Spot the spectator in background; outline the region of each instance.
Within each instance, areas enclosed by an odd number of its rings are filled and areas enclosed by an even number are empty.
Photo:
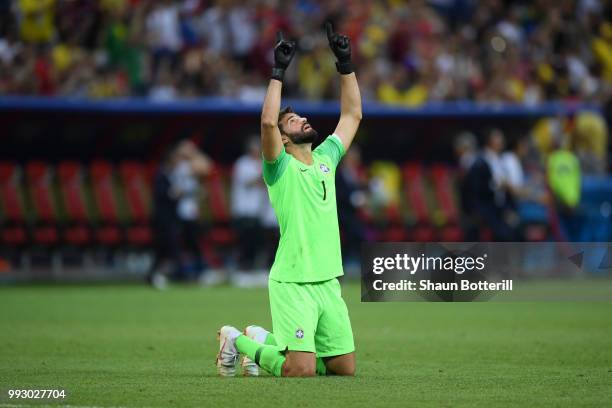
[[[467,172],[465,176],[461,191],[464,210],[469,219],[465,234],[467,241],[479,241],[482,228],[489,228],[494,241],[514,241],[516,237],[513,229],[506,220],[509,206],[506,195],[505,184],[505,174],[500,155],[504,147],[504,134],[498,129],[492,129],[487,134],[484,148]]]
[[[327,42],[322,38],[314,40],[313,49],[307,54],[298,60],[298,78],[300,89],[306,99],[318,100],[322,99],[330,95],[330,86],[335,75],[335,69],[332,65],[328,63],[329,51]]]
[[[162,60],[169,61],[178,97],[209,95],[242,96],[245,75],[253,78],[245,90],[261,88],[270,68],[270,45],[279,29],[291,36],[299,33],[304,64],[287,74],[285,83],[288,96],[317,99],[333,97],[338,87],[329,86],[328,64],[321,64],[317,43],[325,39],[319,29],[324,21],[331,20],[344,27],[356,46],[365,99],[377,99],[384,103],[415,106],[434,101],[467,100],[523,103],[530,106],[544,101],[568,98],[598,103],[609,99],[612,80],[612,3],[597,1],[480,2],[412,1],[350,2],[351,13],[341,12],[346,2],[214,1],[192,0],[120,1],[14,0],[10,8],[0,1],[0,43],[8,43],[11,49],[0,53],[10,56],[15,48],[22,48],[7,67],[0,67],[0,90],[23,94],[49,94],[72,95],[72,72],[59,64],[59,75],[55,79],[55,67],[46,63],[48,47],[65,46],[82,49],[96,65],[96,77],[91,82],[101,83],[94,92],[77,92],[76,96],[116,97],[126,95],[145,95],[168,77],[156,75]],[[130,86],[113,91],[113,78],[125,76]],[[188,67],[203,65],[199,77]],[[31,84],[33,78],[45,84]],[[184,63],[194,57],[200,61]]]
[[[55,33],[54,13],[56,4],[55,0],[18,0],[17,5],[17,17],[19,21],[19,27],[21,39],[26,43],[33,44],[48,44],[54,39]]]
[[[540,165],[531,167],[529,174],[525,171],[525,163],[530,152],[531,145],[528,137],[520,137],[511,140],[510,149],[502,154],[501,159],[505,174],[505,184],[507,193],[512,205],[516,208],[520,202],[525,201],[535,202],[541,205],[547,206],[549,202],[544,180],[543,173]]]
[[[153,7],[146,20],[146,37],[153,55],[153,63],[152,70],[154,76],[162,60],[168,60],[171,66],[175,67],[178,62],[179,53],[183,45],[181,36],[180,11],[180,6],[171,0],[159,0]]]
[[[577,113],[575,117],[575,126],[572,138],[572,147],[580,161],[582,171],[586,174],[605,174],[607,162],[608,132],[608,128],[605,120],[599,112],[583,111]]]
[[[234,226],[238,234],[238,270],[233,279],[238,286],[248,286],[249,276],[244,276],[256,268],[256,259],[262,248],[263,240],[263,235],[261,217],[265,202],[268,200],[267,193],[263,184],[259,136],[252,136],[247,140],[246,151],[236,162],[233,169],[232,182],[231,210]]]
[[[173,145],[168,149],[160,167],[155,175],[153,187],[153,207],[152,220],[155,244],[155,258],[147,278],[150,283],[159,288],[164,288],[167,275],[176,280],[192,280],[201,276],[205,266],[200,253],[200,235],[198,195],[199,185],[198,178],[211,172],[212,162],[200,152],[193,142],[185,140]],[[169,273],[164,271],[163,264],[167,261],[171,262]],[[186,261],[183,255],[185,251],[193,258]]]
[[[581,190],[581,175],[580,162],[574,153],[567,149],[562,147],[562,143],[561,138],[557,138],[555,142],[556,149],[548,156],[546,167],[547,171],[547,181],[554,199],[557,214],[559,215],[560,226],[565,239],[571,241],[581,241],[581,226],[580,219],[576,212],[580,200]]]
[[[470,207],[471,203],[469,197],[471,193],[469,190],[467,182],[468,181],[467,174],[478,156],[477,140],[474,134],[468,131],[464,131],[456,136],[454,142],[454,150],[459,169],[458,170],[457,180],[459,192],[459,200],[462,211],[465,215],[460,222],[465,236],[468,241],[474,241],[478,239],[478,226],[472,216]]]
[[[108,62],[111,67],[125,73],[129,82],[130,87],[135,95],[140,95],[144,92],[145,84],[148,79],[148,74],[145,69],[148,59],[145,46],[145,10],[143,4],[141,4],[128,11],[127,7],[121,7],[109,10],[109,21],[103,36],[104,45],[108,58]]]
[[[522,161],[528,153],[529,146],[527,138],[521,137],[514,139],[510,144],[510,148],[501,155],[501,162],[503,169],[506,187],[511,199],[514,201],[524,198],[526,198],[527,194],[525,188],[525,176]]]
[[[248,61],[249,54],[254,46],[257,39],[257,33],[254,4],[224,1],[218,1],[215,5],[204,12],[198,23],[199,32],[208,45],[209,50],[216,55],[223,55],[234,58],[240,61],[245,68],[249,66]]]
[[[505,146],[505,138],[503,132],[499,129],[495,128],[488,131],[484,148],[482,152],[482,156],[488,167],[491,177],[489,183],[494,196],[496,206],[503,208],[506,204],[506,183],[507,185],[506,172],[502,162],[501,155]]]
[[[178,91],[176,85],[176,81],[173,75],[172,69],[170,65],[167,61],[163,61],[160,66],[157,72],[157,80],[155,85],[150,88],[149,93],[149,98],[153,101],[160,102],[176,100]]]
[[[166,282],[166,274],[178,275],[180,268],[180,230],[177,213],[177,202],[178,198],[171,187],[171,176],[178,162],[178,156],[176,150],[176,144],[168,148],[155,175],[153,183],[153,192],[152,226],[154,237],[154,243],[155,253],[153,262],[147,278],[148,282],[157,288],[164,289]],[[163,263],[171,261],[170,272],[162,271],[168,269]]]
[[[171,172],[170,179],[172,192],[177,198],[177,214],[181,230],[183,249],[192,258],[187,262],[183,262],[180,274],[177,278],[190,280],[200,278],[204,272],[205,265],[201,254],[200,243],[201,233],[199,201],[201,186],[201,178],[209,174],[212,169],[212,161],[198,149],[194,142],[187,140],[179,142],[176,150],[177,161]]]
[[[467,172],[477,157],[477,143],[476,138],[473,133],[466,131],[461,133],[455,138],[454,143],[455,155],[456,155],[461,173],[462,176]]]

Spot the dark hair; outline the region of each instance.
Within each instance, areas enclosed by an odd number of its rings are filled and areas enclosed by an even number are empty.
[[[507,145],[508,150],[514,151],[515,150],[521,145],[524,143],[528,143],[529,142],[529,138],[527,136],[523,135],[519,135],[510,139]]]
[[[503,132],[500,128],[492,127],[486,129],[484,135],[485,135],[484,140],[484,146],[488,146],[491,141],[495,133],[500,133],[503,137],[505,136]]]
[[[172,155],[176,150],[183,139],[179,138],[170,142],[170,143],[166,145],[161,156],[161,163],[166,164],[170,161]]]
[[[285,133],[282,128],[281,123],[282,119],[286,114],[295,113],[290,105],[280,110],[278,117],[278,125],[279,129],[282,134],[286,134]]]

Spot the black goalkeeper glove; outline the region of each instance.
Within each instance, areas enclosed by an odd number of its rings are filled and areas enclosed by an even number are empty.
[[[334,32],[331,22],[327,22],[326,25],[327,36],[331,50],[337,58],[336,67],[340,74],[349,74],[354,71],[351,59],[351,54],[350,39],[345,35],[339,34]]]
[[[278,31],[277,34],[277,43],[274,48],[274,66],[272,70],[271,78],[278,80],[282,82],[286,68],[288,67],[296,51],[296,45],[295,41],[284,40],[282,32]]]

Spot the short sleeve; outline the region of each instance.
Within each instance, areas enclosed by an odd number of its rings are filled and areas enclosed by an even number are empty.
[[[315,150],[317,152],[321,154],[326,155],[331,158],[331,159],[335,167],[339,162],[345,153],[345,149],[343,144],[339,137],[335,134],[331,134],[333,135],[328,136],[325,141],[320,144]]]
[[[265,160],[262,155],[263,167],[263,176],[264,180],[267,185],[271,186],[278,181],[286,169],[290,159],[290,156],[286,152],[284,147],[283,147],[279,156],[273,161],[269,161]]]

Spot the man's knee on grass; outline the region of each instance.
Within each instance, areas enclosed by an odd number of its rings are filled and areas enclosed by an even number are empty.
[[[327,369],[327,375],[350,376],[354,376],[356,371],[356,367],[355,354],[353,353],[346,354],[332,357],[323,358]]]
[[[311,377],[316,375],[316,359],[314,353],[293,351],[287,351],[286,355],[286,359],[282,367],[282,377]]]

